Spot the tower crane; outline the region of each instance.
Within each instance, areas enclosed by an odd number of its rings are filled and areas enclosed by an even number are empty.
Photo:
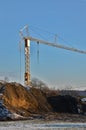
[[[27,33],[28,31],[28,26],[23,26],[25,27],[20,30],[21,38],[23,38],[25,45],[24,49],[25,47],[25,69],[24,80],[25,86],[31,86],[31,81],[30,66],[30,46],[31,42],[30,44],[31,41],[38,43],[36,44],[43,44],[54,47],[67,50],[74,52],[85,54],[86,54],[86,51],[81,50],[76,48],[66,46],[59,44],[55,43],[57,42],[52,43],[54,42],[50,42],[36,38],[29,36],[28,35],[28,33],[27,34],[27,36],[24,37],[22,32],[24,32],[22,31],[26,29],[26,31]]]
[[[69,47],[62,45],[51,42],[46,41],[32,37],[28,36],[29,37],[24,37],[25,45],[25,85],[30,86],[31,81],[30,78],[31,74],[30,76],[30,41],[36,42],[40,44],[44,44],[50,46],[63,49],[71,51],[80,53],[85,54],[86,54],[86,51],[80,50],[75,48]]]

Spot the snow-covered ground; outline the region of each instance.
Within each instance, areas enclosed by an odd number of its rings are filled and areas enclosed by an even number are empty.
[[[86,123],[65,123],[53,122],[55,121],[50,122],[40,121],[40,123],[37,119],[36,121],[32,120],[33,121],[29,120],[27,121],[18,121],[12,122],[14,121],[8,122],[0,122],[0,130],[9,130],[7,129],[12,130],[86,130]]]

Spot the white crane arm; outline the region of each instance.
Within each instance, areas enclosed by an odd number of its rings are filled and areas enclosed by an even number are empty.
[[[85,51],[71,47],[66,46],[58,44],[51,42],[46,41],[39,39],[35,38],[28,36],[30,37],[24,37],[24,39],[29,39],[27,40],[33,41],[38,43],[47,45],[52,46],[54,47],[63,49],[71,51],[80,53],[85,54],[86,54],[86,51]]]

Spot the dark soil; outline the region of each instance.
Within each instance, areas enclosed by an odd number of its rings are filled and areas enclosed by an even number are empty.
[[[60,96],[52,96],[47,98],[49,104],[52,106],[53,112],[58,112],[62,113],[60,112],[67,113],[74,113],[74,114],[78,113],[77,105],[78,103],[76,99],[76,98],[73,97],[68,95],[62,96],[58,95]]]

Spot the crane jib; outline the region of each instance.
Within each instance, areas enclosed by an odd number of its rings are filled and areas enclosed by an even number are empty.
[[[25,37],[23,38],[31,41],[36,42],[40,44],[43,44],[51,46],[58,48],[59,48],[71,51],[80,53],[85,54],[86,54],[86,51],[85,51],[71,47],[66,46],[54,43],[46,41],[39,39],[31,37]]]

